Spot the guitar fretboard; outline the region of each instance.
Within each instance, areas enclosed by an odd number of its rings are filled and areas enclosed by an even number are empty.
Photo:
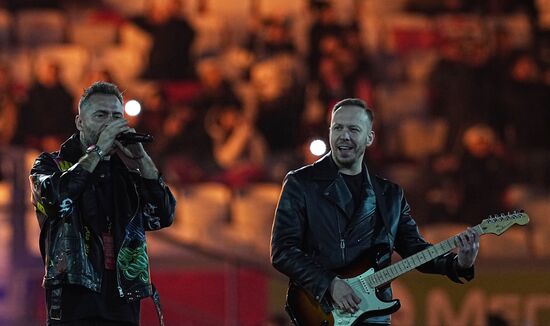
[[[450,251],[456,247],[455,243],[456,235],[427,248],[396,263],[382,269],[369,276],[368,281],[371,286],[375,288],[381,285],[386,284],[403,274],[412,270]],[[480,225],[478,225],[473,228],[480,234],[484,233]]]

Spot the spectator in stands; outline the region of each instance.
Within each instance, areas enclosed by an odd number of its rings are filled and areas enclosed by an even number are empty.
[[[318,72],[319,88],[319,98],[327,113],[326,116],[330,117],[330,109],[339,99],[353,96],[353,90],[351,85],[347,84],[342,72],[336,60],[330,56],[325,56],[320,59]]]
[[[253,181],[258,181],[262,179],[263,175],[263,165],[265,164],[267,151],[265,141],[255,128],[254,124],[243,113],[241,108],[232,105],[229,105],[211,110],[208,114],[206,121],[206,127],[208,133],[212,139],[213,147],[213,155],[221,171],[217,174],[214,178],[236,188],[241,187]]]
[[[497,116],[503,110],[495,110],[495,106],[491,101],[492,87],[490,79],[484,65],[487,58],[484,51],[479,50],[483,45],[465,37],[451,38],[444,40],[440,50],[441,58],[435,65],[430,75],[428,84],[430,95],[430,109],[432,114],[447,121],[449,126],[447,146],[450,150],[460,147],[460,137],[467,126],[476,123],[489,123],[503,120]]]
[[[361,40],[360,30],[357,22],[343,29],[343,46],[335,54],[335,58],[347,83],[350,87],[353,93],[353,97],[362,98],[373,103],[373,78],[369,69],[368,57]]]
[[[509,139],[508,143],[518,154],[519,171],[525,177],[524,181],[532,182],[541,186],[550,185],[550,174],[547,167],[550,162],[550,128],[547,127],[550,120],[550,94],[549,87],[541,82],[541,72],[538,64],[533,55],[527,52],[520,52],[514,59],[509,71],[509,78],[500,97],[500,104],[507,117]]]
[[[204,126],[204,120],[200,119],[194,110],[188,106],[176,105],[169,113],[164,125],[162,141],[158,146],[159,155],[162,159],[161,164],[168,180],[175,183],[184,184],[203,181],[207,178],[209,172],[216,166],[212,154],[212,148],[211,141],[206,132]]]
[[[487,61],[487,67],[495,83],[499,83],[499,88],[501,91],[502,84],[508,77],[508,72],[512,63],[514,52],[513,53],[514,48],[512,43],[511,34],[505,26],[497,26],[494,35],[494,48],[493,53]]]
[[[10,73],[8,66],[0,62],[0,148],[10,145],[15,135],[19,113],[17,104]]]
[[[279,54],[287,54],[291,55],[296,54],[296,49],[293,43],[290,32],[290,20],[284,16],[273,15],[265,17],[261,20],[260,29],[256,29],[250,30],[247,47],[259,60],[263,60]]]
[[[73,123],[74,117],[73,103],[74,99],[62,82],[60,78],[60,67],[56,64],[52,62],[46,62],[37,66],[36,73],[36,80],[30,88],[27,97],[26,102],[23,103],[18,128],[19,133],[24,145],[46,151],[52,151],[59,147],[62,141],[71,135],[74,131]]]
[[[207,112],[230,106],[241,107],[240,100],[233,90],[232,86],[223,76],[219,63],[216,59],[210,58],[201,61],[197,66],[197,73],[200,84],[200,89],[190,103],[181,105],[171,112],[166,120],[165,129],[167,140],[162,149],[162,155],[165,155],[166,169],[167,173],[173,173],[169,176],[172,180],[182,183],[206,180],[210,174],[218,172],[219,168],[213,156],[213,145],[212,140],[206,132],[205,123]]]
[[[195,36],[195,31],[185,18],[180,15],[180,0],[163,0],[161,1],[149,0],[147,16],[135,18],[133,22],[140,28],[151,35],[152,39],[152,44],[149,56],[149,60],[142,77],[147,79],[166,80],[175,80],[188,79],[192,78],[194,70],[191,58],[191,49]]]
[[[511,162],[507,161],[502,144],[493,128],[486,125],[474,125],[465,130],[462,140],[465,151],[460,158],[455,177],[456,184],[460,190],[461,205],[460,205],[458,221],[473,225],[479,224],[481,220],[496,212],[504,211],[506,190],[513,180],[512,176]]]
[[[241,101],[233,89],[233,87],[225,77],[222,70],[222,63],[215,58],[207,58],[197,63],[197,72],[200,85],[200,89],[197,95],[192,100],[190,106],[196,111],[204,117],[208,110],[219,107],[230,106],[241,107]]]
[[[494,129],[484,124],[477,124],[467,128],[462,137],[462,152],[444,155],[436,159],[431,166],[431,177],[433,184],[431,189],[427,191],[427,201],[430,206],[429,222],[458,222],[473,225],[479,224],[482,219],[495,212],[503,211],[506,207],[505,199],[508,187],[514,180],[513,175],[513,162],[509,155],[505,155],[504,147]]]
[[[196,33],[196,38],[194,42],[192,51],[195,57],[199,59],[209,56],[220,54],[225,46],[229,44],[230,38],[230,34],[226,23],[221,15],[214,12],[211,7],[212,0],[198,0],[196,11],[191,18],[191,22]]]
[[[295,67],[283,58],[281,57],[257,63],[252,69],[251,76],[252,84],[257,95],[257,101],[256,126],[266,140],[270,154],[276,159],[294,152],[297,146],[301,142],[299,129],[305,105],[304,87],[299,79],[295,78],[296,74]]]
[[[329,36],[340,39],[342,35],[342,26],[337,21],[335,12],[331,2],[324,0],[312,0],[310,3],[312,12],[314,15],[314,22],[309,31],[309,43],[308,48],[309,54],[308,58],[310,79],[315,79],[317,76],[317,69],[322,55],[327,53],[322,52],[322,40]]]

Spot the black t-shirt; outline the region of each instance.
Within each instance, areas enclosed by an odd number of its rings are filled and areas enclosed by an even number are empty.
[[[103,281],[101,287],[101,293],[97,293],[81,286],[75,285],[63,285],[61,306],[62,312],[62,320],[58,322],[56,321],[48,321],[52,325],[82,319],[97,318],[128,323],[139,324],[140,307],[140,302],[126,303],[118,294],[116,270],[107,270],[102,266]],[[102,214],[103,219],[94,221],[93,229],[107,231],[108,223],[109,219],[112,223],[118,222],[106,216],[114,216],[113,185],[111,175],[111,165],[109,161],[101,161],[94,171],[93,178],[97,191],[99,210]],[[117,227],[112,228],[116,243],[122,242],[123,232]],[[48,308],[50,305],[50,298],[51,290],[46,290],[46,297]]]
[[[358,208],[363,197],[363,190],[364,170],[360,173],[353,175],[341,174],[345,181],[348,188],[352,195],[354,204],[354,212]]]

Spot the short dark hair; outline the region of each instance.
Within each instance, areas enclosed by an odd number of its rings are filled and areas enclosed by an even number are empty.
[[[338,110],[344,106],[356,106],[364,109],[367,114],[369,119],[372,124],[374,120],[374,114],[372,110],[367,104],[364,100],[357,98],[347,98],[338,102],[333,106],[332,113],[333,114]]]
[[[86,104],[89,99],[92,95],[97,94],[113,95],[117,97],[121,104],[123,104],[123,96],[117,86],[111,83],[103,81],[97,81],[89,87],[85,89],[79,101],[78,109],[81,110],[82,106]]]

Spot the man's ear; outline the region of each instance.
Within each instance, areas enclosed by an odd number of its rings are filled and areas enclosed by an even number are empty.
[[[77,130],[82,131],[82,121],[80,117],[80,115],[76,115],[75,118],[75,123]]]
[[[375,135],[374,131],[371,130],[367,137],[367,147],[371,146],[374,143]]]

